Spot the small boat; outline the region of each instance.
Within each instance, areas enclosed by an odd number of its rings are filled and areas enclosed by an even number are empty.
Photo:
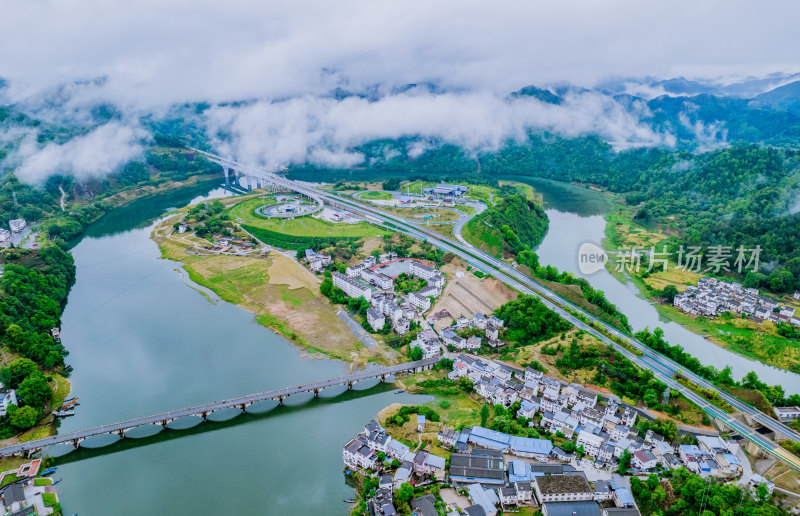
[[[48,476],[54,473],[57,469],[57,467],[52,467],[47,469],[40,474],[40,476]]]
[[[66,417],[75,415],[75,411],[73,410],[63,410],[59,411],[53,411],[52,414],[56,417]]]
[[[355,499],[354,498],[350,498],[348,499],[347,499],[342,500],[346,503],[355,503]]]
[[[64,479],[59,478],[61,479],[59,479],[52,484],[53,485],[55,485],[61,482]]]
[[[395,393],[395,394],[399,394],[405,392],[402,389],[401,390],[397,390]]]

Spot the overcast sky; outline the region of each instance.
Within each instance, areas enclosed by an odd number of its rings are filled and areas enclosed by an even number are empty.
[[[0,21],[0,75],[28,91],[64,81],[108,75],[110,93],[133,102],[159,103],[203,99],[214,101],[248,98],[270,98],[325,91],[335,85],[396,84],[432,81],[455,87],[506,92],[527,84],[566,81],[588,84],[609,76],[654,74],[664,76],[680,74],[703,77],[800,69],[800,39],[797,35],[800,1],[624,1],[616,0],[487,2],[483,1],[341,1],[139,0],[11,0],[5,3]]]
[[[661,77],[722,78],[800,71],[800,39],[797,35],[800,2],[603,0],[490,2],[462,0],[380,1],[102,0],[8,0],[0,13],[0,75],[10,83],[4,94],[7,101],[27,100],[22,109],[33,109],[38,118],[81,124],[97,101],[111,101],[121,108],[123,119],[62,144],[37,145],[36,129],[30,130],[17,152],[9,156],[22,180],[37,183],[56,172],[81,178],[103,175],[140,155],[149,138],[139,122],[139,114],[181,102],[251,100],[245,106],[214,106],[208,113],[208,135],[217,150],[237,159],[274,168],[307,161],[333,166],[352,166],[364,159],[354,148],[370,139],[421,136],[411,154],[419,153],[427,142],[449,141],[474,151],[494,150],[510,138],[522,139],[532,127],[567,135],[596,134],[618,147],[645,145],[673,146],[676,138],[668,130],[656,134],[646,121],[650,114],[645,104],[622,105],[612,98],[594,93],[571,92],[558,107],[531,98],[509,99],[506,94],[528,84],[545,85],[566,81],[587,87],[608,78],[652,75]],[[696,133],[706,149],[725,144],[725,126],[697,124],[687,115],[679,122]],[[374,86],[385,95],[376,103],[356,98],[338,101],[321,96],[337,87],[355,91]],[[388,94],[393,86],[429,82],[445,87],[447,94],[433,94],[423,89]],[[99,85],[73,85],[71,81],[101,78]]]

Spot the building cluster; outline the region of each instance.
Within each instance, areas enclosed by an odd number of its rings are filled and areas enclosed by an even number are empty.
[[[794,308],[780,305],[777,301],[759,295],[759,290],[754,288],[745,288],[739,283],[719,280],[708,277],[703,277],[698,281],[697,286],[687,287],[685,291],[674,297],[673,305],[688,314],[714,317],[721,313],[730,312],[745,316],[751,316],[755,319],[761,321],[767,320],[777,323],[782,322],[800,326],[800,319],[794,318]]]
[[[427,284],[419,290],[411,292],[404,297],[397,297],[394,292],[394,280],[390,277],[374,270],[377,261],[374,256],[369,256],[360,263],[346,268],[345,275],[334,271],[332,278],[334,286],[341,288],[350,297],[363,297],[370,302],[371,307],[367,312],[367,321],[375,332],[383,328],[387,320],[398,334],[403,335],[409,331],[411,321],[431,307],[432,299],[439,297],[446,282],[444,275],[436,269],[427,266],[416,260],[411,260],[409,275],[425,280]],[[390,255],[384,255],[380,259],[391,260]]]
[[[696,435],[697,445],[674,445],[650,429],[642,436],[634,426],[639,415],[637,410],[577,385],[557,381],[529,368],[521,370],[489,360],[463,354],[456,357],[450,379],[470,378],[478,394],[491,404],[502,404],[507,408],[519,401],[517,416],[539,424],[549,433],[561,433],[574,444],[581,457],[555,446],[550,439],[517,436],[478,426],[467,427],[459,431],[439,425],[437,436],[442,448],[451,452],[449,461],[421,450],[416,452],[393,438],[374,420],[362,432],[344,446],[343,457],[346,467],[374,470],[380,477],[380,487],[371,501],[375,515],[393,515],[392,492],[406,482],[422,486],[430,479],[443,480],[468,496],[472,505],[465,513],[494,515],[501,511],[513,512],[517,507],[539,505],[543,514],[556,515],[626,516],[639,514],[626,482],[616,473],[590,482],[581,467],[615,470],[622,455],[630,453],[630,469],[639,474],[683,467],[703,477],[730,479],[740,476],[743,471],[732,444],[716,436]],[[424,432],[426,423],[423,416],[418,416],[417,431]],[[774,486],[760,478],[751,488],[761,483]]]
[[[0,514],[12,516],[43,515],[55,514],[54,504],[58,499],[52,480],[48,479],[42,482],[43,477],[37,478],[43,459],[35,459],[12,470],[4,471],[0,474]],[[42,474],[48,474],[56,468],[52,468]]]
[[[5,228],[0,228],[0,246],[6,245],[10,243],[13,235],[20,233],[26,229],[27,225],[25,219],[15,219],[9,221],[9,230],[3,229]]]
[[[697,467],[697,455],[683,453],[660,435],[649,429],[642,438],[635,426],[639,411],[632,407],[619,404],[616,400],[604,397],[577,384],[570,384],[550,378],[533,369],[518,370],[504,364],[461,353],[454,362],[448,377],[455,380],[463,376],[471,381],[476,392],[490,404],[502,404],[506,409],[518,401],[520,406],[515,416],[527,419],[531,427],[537,424],[549,433],[559,433],[574,441],[576,448],[582,447],[585,454],[598,467],[615,466],[626,450],[631,454],[631,467],[644,473],[655,470],[658,465],[672,469],[684,466],[700,475],[710,475],[726,478],[739,476],[742,470],[739,461],[725,442],[716,436],[717,452],[699,458],[704,462],[702,467]],[[546,460],[548,456],[560,460],[571,460],[573,455],[553,446],[545,456],[516,454]],[[468,434],[460,437],[461,447],[465,447],[470,438]],[[509,440],[509,447],[493,446],[514,453],[515,449]],[[699,449],[703,449],[702,440],[713,439],[699,436]]]
[[[311,249],[306,249],[304,254],[309,265],[309,269],[313,272],[318,273],[333,263],[333,259],[331,255],[323,253],[318,253]]]
[[[396,510],[393,504],[393,492],[406,482],[416,484],[428,478],[442,480],[445,476],[446,459],[422,450],[412,452],[408,446],[393,438],[374,420],[364,426],[364,431],[360,433],[343,447],[343,460],[346,468],[357,469],[380,470],[385,461],[397,461],[401,465],[391,474],[380,475],[378,488],[370,502],[374,514],[386,516],[396,514]],[[424,425],[424,416],[420,416],[418,423]]]
[[[468,191],[468,187],[463,185],[439,184],[431,188],[425,188],[422,190],[424,195],[428,196],[430,198],[438,198],[449,199],[447,200],[458,198],[462,196]]]
[[[489,346],[496,348],[503,346],[505,344],[499,337],[499,331],[504,325],[504,321],[493,315],[487,316],[481,313],[475,313],[471,319],[462,316],[455,320],[451,327],[443,329],[441,334],[444,344],[459,350],[476,350],[480,348],[483,343],[484,337]],[[479,336],[475,335],[466,338],[459,336],[458,331],[473,329],[483,330],[483,339]]]

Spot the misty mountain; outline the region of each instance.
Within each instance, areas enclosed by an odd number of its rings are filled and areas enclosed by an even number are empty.
[[[786,110],[800,115],[800,80],[798,80],[759,95],[754,98],[753,105],[767,106],[773,109],[782,111]]]

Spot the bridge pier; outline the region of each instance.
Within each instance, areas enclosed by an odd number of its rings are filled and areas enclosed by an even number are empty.
[[[246,413],[246,409],[253,403],[251,402],[247,402],[237,406],[237,408],[240,408],[242,412],[242,413]]]
[[[352,390],[354,385],[354,383],[353,381],[349,381],[347,382],[348,388],[348,390]]]
[[[316,388],[314,390],[313,388],[314,397],[317,398],[319,397],[320,389]]]

